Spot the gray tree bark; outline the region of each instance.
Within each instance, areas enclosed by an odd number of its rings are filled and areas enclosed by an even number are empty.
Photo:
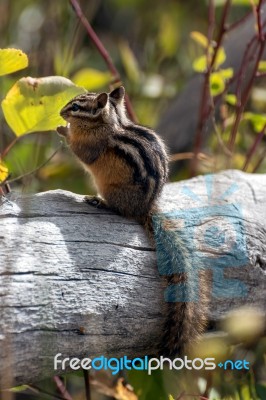
[[[53,368],[54,356],[59,352],[64,357],[126,356],[134,357],[157,353],[162,335],[166,316],[165,309],[163,277],[159,274],[156,263],[156,253],[143,228],[134,221],[123,218],[108,211],[94,209],[83,202],[83,196],[60,190],[30,195],[12,194],[2,200],[0,211],[0,305],[1,309],[0,330],[0,374],[3,386],[32,382],[61,372]],[[198,177],[188,181],[166,185],[160,201],[160,210],[167,212],[177,210],[185,215],[193,208],[207,209],[209,213],[213,204],[226,210],[226,206],[241,207],[241,215],[236,214],[245,239],[246,264],[238,267],[227,268],[224,272],[225,280],[221,286],[221,276],[213,275],[218,292],[227,291],[226,278],[234,279],[247,287],[247,295],[234,298],[228,291],[228,296],[211,299],[209,315],[210,321],[218,321],[229,311],[242,305],[255,306],[265,312],[266,262],[266,175],[251,175],[236,171],[225,171],[210,178]],[[209,218],[222,227],[231,241],[236,237],[234,233],[239,227],[226,218],[226,212],[218,216],[212,211]],[[197,246],[204,248],[206,217],[205,213],[203,218],[194,222],[197,233]],[[226,242],[220,251],[229,254]]]

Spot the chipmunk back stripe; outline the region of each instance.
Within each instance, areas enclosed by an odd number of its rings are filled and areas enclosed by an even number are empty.
[[[144,144],[132,137],[130,137],[122,135],[114,135],[114,139],[118,141],[122,142],[125,144],[129,144],[136,149],[137,149],[144,163],[146,171],[147,171],[148,175],[150,175],[155,178],[159,177],[157,170],[156,170],[153,162],[152,161],[152,155],[148,153],[150,152],[145,148]]]
[[[127,131],[127,130],[133,133],[133,134],[137,134],[136,133],[140,135],[140,137],[144,138],[148,141],[151,146],[154,146],[154,151],[155,149],[156,153],[160,159],[163,171],[164,171],[164,178],[163,176],[164,181],[166,180],[168,172],[166,160],[167,155],[162,153],[162,147],[157,138],[153,133],[148,130],[150,129],[137,125],[130,124],[126,125],[122,124],[122,122],[120,114],[119,114],[116,101],[111,98],[109,98],[110,103],[113,107],[115,111],[117,118],[118,122],[123,129]]]
[[[135,125],[131,124],[133,125],[128,125],[124,128],[135,133],[137,133],[144,138],[154,145],[155,145],[155,150],[157,153],[159,157],[164,170],[165,175],[165,179],[167,175],[167,168],[166,161],[165,159],[166,155],[162,153],[162,148],[155,135],[151,132],[150,132],[148,128],[140,127],[142,126]]]
[[[141,183],[145,181],[147,179],[146,178],[142,176],[142,174],[141,169],[139,164],[136,160],[134,156],[133,156],[118,145],[114,145],[113,148],[116,155],[124,159],[130,166],[134,172],[133,175],[133,179],[135,183]]]
[[[114,135],[114,139],[128,145],[128,144],[138,151],[142,161],[144,164],[145,171],[147,172],[147,178],[153,178],[154,182],[152,186],[150,180],[149,182],[149,186],[150,186],[146,192],[150,192],[153,186],[152,194],[151,192],[149,197],[153,198],[153,196],[157,193],[159,185],[162,179],[162,178],[158,172],[155,165],[154,166],[152,154],[145,148],[145,144],[134,138],[122,135]]]

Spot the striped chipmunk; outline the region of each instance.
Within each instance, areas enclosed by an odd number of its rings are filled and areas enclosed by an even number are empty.
[[[164,144],[155,132],[145,127],[133,124],[127,117],[124,105],[125,90],[122,86],[109,93],[90,93],[79,95],[70,101],[61,111],[60,115],[69,123],[68,127],[57,127],[58,134],[65,136],[70,148],[82,163],[87,171],[92,175],[97,190],[100,197],[92,196],[86,196],[86,201],[90,204],[97,207],[106,207],[126,217],[132,217],[144,224],[156,201],[168,176],[168,159]]]
[[[156,210],[156,202],[168,177],[168,156],[163,142],[154,131],[146,127],[135,124],[127,118],[124,104],[125,88],[121,86],[108,93],[88,93],[79,95],[67,103],[59,113],[68,123],[66,127],[60,126],[56,129],[60,136],[64,136],[70,148],[93,178],[99,196],[86,196],[85,200],[91,205],[101,208],[108,208],[126,217],[131,217],[145,225],[148,234],[152,237],[152,225],[151,220],[152,212]],[[185,345],[200,334],[204,319],[198,318],[197,305],[190,303],[168,303],[168,317],[165,327],[164,339],[162,345],[162,354],[173,355],[182,350]],[[167,280],[168,284],[176,277],[171,275]]]

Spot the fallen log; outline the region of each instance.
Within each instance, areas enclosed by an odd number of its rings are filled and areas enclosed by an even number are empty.
[[[165,298],[168,294],[163,285],[162,271],[156,266],[156,253],[143,228],[133,220],[127,220],[109,211],[94,209],[83,202],[83,196],[60,190],[25,195],[14,193],[2,198],[0,210],[0,306],[1,310],[0,327],[0,377],[4,386],[32,382],[61,372],[54,370],[54,356],[59,353],[64,357],[95,357],[100,355],[138,357],[151,354],[157,355],[165,321]],[[235,171],[225,171],[215,175],[201,176],[190,180],[166,185],[160,201],[161,213],[157,216],[163,230],[164,224],[172,232],[176,232],[177,244],[186,256],[184,263],[195,262],[196,272],[198,263],[213,271],[213,296],[210,304],[209,321],[219,321],[229,311],[243,305],[255,306],[265,312],[266,300],[265,292],[266,282],[266,175],[253,175]],[[181,270],[186,272],[185,265],[180,265]]]

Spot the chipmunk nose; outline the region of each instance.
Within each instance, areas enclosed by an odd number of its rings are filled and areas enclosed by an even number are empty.
[[[67,111],[63,108],[62,110],[61,108],[60,115],[61,117],[65,119],[67,116]]]

